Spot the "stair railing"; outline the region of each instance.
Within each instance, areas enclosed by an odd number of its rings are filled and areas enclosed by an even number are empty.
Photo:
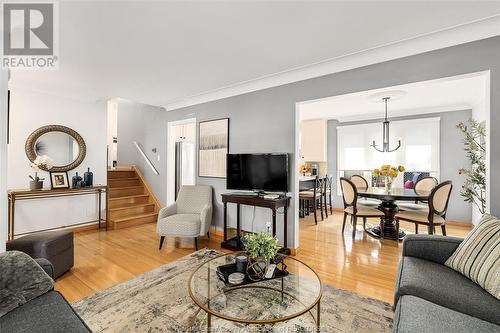
[[[144,159],[155,175],[159,175],[159,173],[152,163],[146,155],[143,150],[140,146],[136,141],[133,141],[133,143],[136,147],[138,150],[140,154]]]

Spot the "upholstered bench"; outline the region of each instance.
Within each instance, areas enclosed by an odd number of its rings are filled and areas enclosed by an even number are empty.
[[[65,231],[49,231],[30,234],[8,242],[6,246],[7,251],[14,250],[23,252],[34,258],[45,258],[54,266],[54,277],[57,278],[73,267],[74,263],[73,232]]]

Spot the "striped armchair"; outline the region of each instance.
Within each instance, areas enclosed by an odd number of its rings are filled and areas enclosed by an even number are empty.
[[[205,235],[209,236],[208,232],[212,218],[212,187],[204,185],[191,185],[187,186],[182,186],[178,194],[177,201],[173,204],[160,210],[157,223],[157,232],[160,237],[160,244],[159,249],[161,249],[166,236],[181,237],[194,237],[196,250],[198,249],[197,238]]]

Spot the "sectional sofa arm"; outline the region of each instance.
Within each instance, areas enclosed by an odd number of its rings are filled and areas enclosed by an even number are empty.
[[[53,266],[50,261],[44,258],[36,258],[34,259],[41,268],[53,279],[54,279],[54,270]]]
[[[454,237],[431,235],[409,235],[404,239],[402,256],[408,256],[415,257],[435,262],[440,264],[444,264],[457,248],[463,239]]]

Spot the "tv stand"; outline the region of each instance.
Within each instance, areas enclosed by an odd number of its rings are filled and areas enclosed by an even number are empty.
[[[289,255],[290,251],[287,246],[287,212],[291,197],[285,196],[275,199],[266,199],[254,194],[253,196],[245,195],[242,196],[234,193],[222,194],[222,200],[224,208],[224,240],[221,244],[221,247],[227,249],[235,251],[240,251],[244,249],[241,239],[240,207],[240,206],[245,205],[257,207],[262,207],[271,209],[272,213],[272,235],[276,237],[276,210],[282,207],[284,208],[283,239],[283,247],[278,252]],[[237,206],[237,235],[230,239],[228,239],[227,228],[227,203],[235,203]]]

